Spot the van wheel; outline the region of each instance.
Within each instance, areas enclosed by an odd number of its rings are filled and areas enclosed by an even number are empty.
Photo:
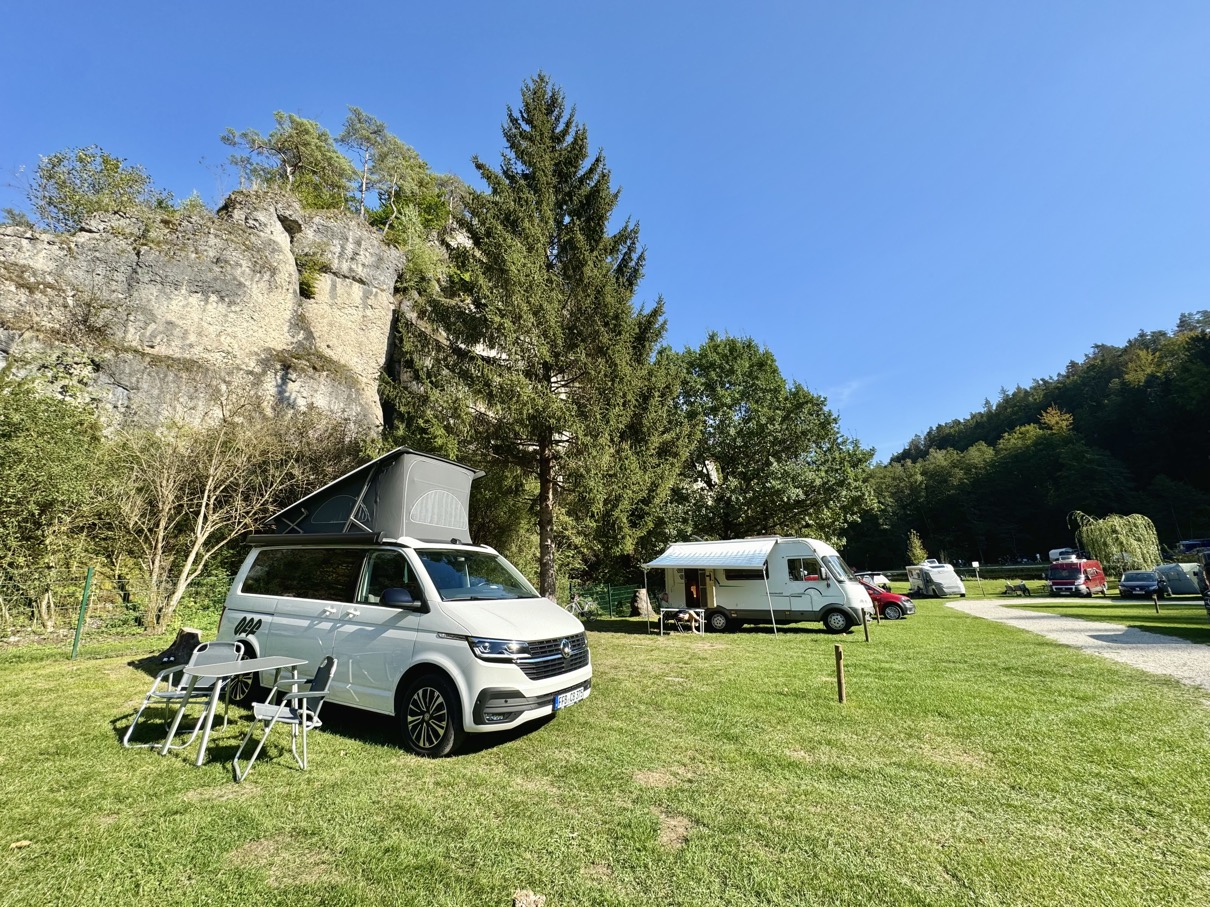
[[[263,690],[259,681],[259,676],[256,672],[233,677],[226,683],[228,701],[241,706],[248,706],[262,694]]]
[[[722,611],[713,611],[707,617],[707,622],[709,629],[715,632],[726,632],[734,629],[736,625],[726,613]]]
[[[397,700],[396,711],[405,746],[416,755],[427,758],[439,758],[452,754],[461,743],[464,735],[459,698],[455,689],[447,678],[438,674],[427,674],[418,677],[409,683]]]
[[[826,630],[830,633],[838,634],[847,632],[852,624],[851,619],[848,614],[842,611],[834,610],[825,614],[823,618],[823,623]]]
[[[882,616],[884,619],[891,620],[900,620],[903,616],[902,610],[897,604],[887,604],[884,608]]]

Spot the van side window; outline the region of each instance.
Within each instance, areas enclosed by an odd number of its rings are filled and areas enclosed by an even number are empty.
[[[357,600],[363,603],[378,603],[385,589],[394,587],[407,589],[418,603],[421,599],[421,589],[404,555],[397,551],[378,551],[370,554],[367,560],[363,589]]]
[[[812,581],[818,581],[821,577],[819,560],[813,557],[793,558],[787,560],[790,579],[795,582]]]
[[[250,594],[344,602],[353,602],[365,554],[364,550],[342,549],[300,548],[296,549],[268,549],[260,552],[245,579],[241,591]]]
[[[751,580],[762,581],[767,579],[767,563],[763,568],[755,569],[727,569],[723,570],[725,579],[729,581],[736,580]]]

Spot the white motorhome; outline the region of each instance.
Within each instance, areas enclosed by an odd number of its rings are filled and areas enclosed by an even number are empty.
[[[571,706],[590,695],[592,670],[584,627],[575,617],[534,590],[526,578],[492,548],[470,544],[467,507],[472,480],[482,473],[450,461],[399,447],[280,512],[273,520],[276,532],[251,537],[254,546],[230,586],[216,638],[241,642],[251,656],[283,655],[304,659],[311,673],[327,655],[337,659],[329,696],[336,703],[396,717],[404,744],[417,755],[436,757],[455,752],[467,734],[511,728]],[[248,674],[230,683],[231,698],[248,702],[271,677]]]
[[[928,559],[921,564],[906,567],[909,581],[908,595],[929,596],[966,596],[965,586],[951,565],[941,563],[934,559]]]
[[[664,570],[668,606],[704,612],[707,627],[716,631],[735,630],[745,623],[766,623],[779,624],[808,621],[821,621],[829,632],[841,633],[862,621],[862,611],[872,617],[874,610],[871,600],[846,563],[832,547],[816,539],[771,537],[676,543],[643,567]]]

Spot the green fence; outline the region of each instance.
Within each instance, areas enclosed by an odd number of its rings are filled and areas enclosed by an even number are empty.
[[[598,613],[603,617],[622,617],[629,616],[636,591],[641,587],[637,585],[618,585],[598,584],[600,585],[579,586],[573,585],[571,589],[572,594],[593,602],[597,605]]]

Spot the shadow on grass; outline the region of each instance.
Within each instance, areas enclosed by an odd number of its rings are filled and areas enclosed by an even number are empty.
[[[718,633],[708,631],[706,635],[713,637],[724,637],[737,634],[742,635],[775,634],[797,634],[844,637],[862,633],[858,624],[844,634],[832,634],[815,621],[806,623],[786,624],[778,623],[776,629],[770,624],[746,624],[735,630]],[[649,622],[643,618],[599,618],[584,624],[589,633],[608,633],[632,635],[659,635],[659,622],[653,619]],[[693,635],[692,631],[665,628],[665,636]]]
[[[326,702],[321,715],[323,722],[321,733],[352,742],[397,749],[405,753],[396,718]],[[222,726],[221,714],[215,717],[212,735],[207,747],[206,762],[231,762],[250,724],[250,711],[233,706],[226,731]],[[461,749],[452,758],[471,755],[505,745],[535,732],[550,723],[556,716],[550,715],[507,730],[466,735]],[[150,708],[140,720],[131,749],[157,749],[163,741],[172,718],[171,712],[165,722],[161,720],[162,710],[157,707],[153,715]],[[119,745],[134,715],[133,710],[110,721],[115,738]],[[184,743],[197,722],[195,707],[182,721],[175,742]],[[277,738],[276,754],[289,757],[290,737],[289,728],[284,726],[271,739]],[[184,749],[174,749],[172,753],[193,762],[200,742],[196,739]]]

